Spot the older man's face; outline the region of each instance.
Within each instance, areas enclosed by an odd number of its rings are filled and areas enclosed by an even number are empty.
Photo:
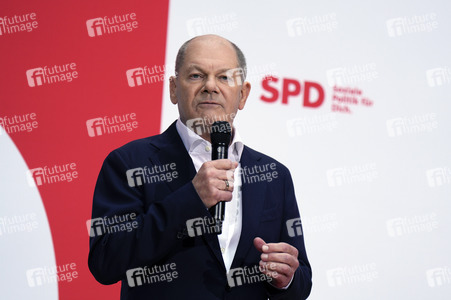
[[[247,82],[243,83],[240,76],[230,77],[231,70],[238,68],[237,56],[234,49],[227,41],[216,37],[201,37],[192,41],[189,45],[185,53],[185,57],[176,78],[171,78],[171,100],[174,104],[178,104],[179,111],[182,122],[186,124],[187,120],[198,118],[203,118],[207,120],[225,120],[232,123],[238,109],[243,109],[250,90],[250,84]]]

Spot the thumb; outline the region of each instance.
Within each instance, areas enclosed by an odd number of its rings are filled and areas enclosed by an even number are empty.
[[[263,252],[262,247],[267,244],[266,243],[263,239],[259,238],[261,237],[256,237],[253,242],[253,243],[255,247],[259,252]]]

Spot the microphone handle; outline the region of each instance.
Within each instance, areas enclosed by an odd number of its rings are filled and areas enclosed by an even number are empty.
[[[217,203],[214,207],[214,216],[213,216],[218,223],[219,221],[218,227],[219,231],[218,234],[222,234],[222,222],[224,221],[225,217],[225,202],[222,201]],[[221,144],[216,144],[212,145],[212,160],[223,159],[227,159],[228,157],[228,152],[227,145],[220,143]]]

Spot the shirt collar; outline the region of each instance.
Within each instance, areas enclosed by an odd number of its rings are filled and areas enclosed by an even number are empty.
[[[211,146],[211,143],[205,140],[184,124],[179,117],[176,123],[177,130],[188,153],[191,153],[194,148],[198,145],[202,143],[207,143],[205,144]],[[232,150],[237,157],[239,162],[244,148],[244,146],[241,138],[235,126],[233,129],[234,134],[233,139],[229,147],[229,151]]]

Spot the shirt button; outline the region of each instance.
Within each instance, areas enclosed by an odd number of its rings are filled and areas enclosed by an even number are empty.
[[[210,152],[210,147],[208,146],[206,146],[205,149],[206,152]]]
[[[225,248],[221,247],[221,252],[224,253],[225,252]]]

